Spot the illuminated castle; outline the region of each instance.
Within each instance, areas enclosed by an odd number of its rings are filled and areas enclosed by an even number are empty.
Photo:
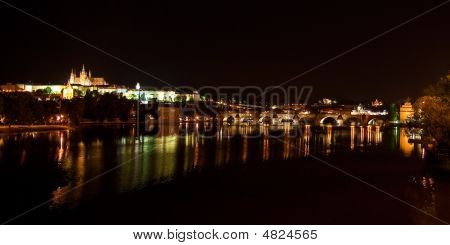
[[[86,72],[85,69],[84,64],[80,73],[78,77],[77,78],[76,74],[74,70],[71,71],[70,77],[68,83],[72,85],[91,86],[107,86],[108,84],[103,77],[92,77],[91,75],[91,71]]]

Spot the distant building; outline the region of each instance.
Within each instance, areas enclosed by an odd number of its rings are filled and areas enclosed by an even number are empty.
[[[63,99],[67,99],[69,100],[73,98],[74,96],[74,92],[72,87],[69,81],[66,85],[67,86],[63,89],[62,90],[62,97]]]
[[[382,110],[378,108],[380,110],[372,110],[364,108],[365,107],[361,104],[359,104],[356,108],[351,111],[351,115],[388,115],[388,111],[384,109]]]
[[[318,101],[319,106],[320,105],[330,105],[337,104],[337,101],[335,100],[330,99],[326,98],[324,98]]]
[[[383,106],[383,102],[381,100],[375,99],[376,100],[371,102],[373,103],[371,103],[373,107],[376,107]]]
[[[72,85],[91,86],[105,86],[109,85],[105,80],[103,77],[92,77],[91,75],[91,71],[86,72],[85,69],[84,64],[80,73],[78,77],[77,76],[73,69],[71,72],[70,77],[68,82]]]
[[[19,84],[5,83],[7,84],[0,85],[0,91],[3,92],[23,92],[25,91],[25,87],[24,84]]]
[[[188,91],[182,90],[176,90],[140,89],[139,91],[133,88],[131,89],[123,86],[107,83],[103,77],[92,77],[91,72],[86,70],[83,64],[81,71],[77,77],[75,70],[71,71],[69,78],[66,83],[38,84],[16,84],[8,83],[0,86],[0,92],[32,92],[41,91],[45,94],[53,96],[58,96],[64,99],[71,99],[77,96],[82,97],[89,91],[97,91],[99,94],[110,93],[120,94],[129,99],[137,99],[139,93],[140,95],[141,103],[146,104],[153,101],[160,102],[170,103],[186,101],[196,102],[204,100],[197,91],[193,90]]]
[[[400,108],[400,120],[402,123],[406,123],[414,114],[414,110],[412,104],[409,102],[405,102]]]

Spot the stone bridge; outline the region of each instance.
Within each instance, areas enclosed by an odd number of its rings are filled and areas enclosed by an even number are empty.
[[[345,111],[325,113],[324,112],[320,113],[275,113],[271,111],[259,113],[255,112],[247,112],[243,113],[235,112],[227,112],[223,114],[221,119],[224,123],[233,124],[258,124],[281,125],[285,124],[298,125],[307,125],[320,126],[324,125],[341,126],[348,126],[352,125],[357,126],[374,125],[383,126],[387,119],[387,114],[369,114],[355,113],[351,111]]]

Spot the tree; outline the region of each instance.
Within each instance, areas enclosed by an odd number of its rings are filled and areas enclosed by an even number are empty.
[[[90,91],[87,91],[83,102],[84,102],[83,109],[84,107],[83,114],[83,118],[85,118],[96,121],[98,115],[97,114],[97,106],[98,94],[94,93]]]
[[[113,120],[119,118],[123,121],[129,120],[131,110],[136,102],[128,99],[124,96],[113,93],[105,93],[100,95],[97,91],[90,91],[86,92],[86,96],[83,98],[78,97],[71,100],[63,100],[59,101],[54,99],[43,99],[39,96],[43,96],[42,91],[39,93],[20,92],[8,93],[0,93],[0,114],[6,124],[44,124],[48,122],[50,118],[58,114],[62,113],[69,116],[71,123],[78,124],[82,118],[89,119],[93,121]]]
[[[120,96],[118,105],[119,105],[117,109],[118,109],[118,114],[121,121],[125,122],[129,120],[131,110],[133,106],[133,101],[129,100],[125,97],[124,96]]]
[[[80,121],[83,116],[84,106],[84,99],[80,98],[75,98],[71,100],[63,100],[62,103],[62,112],[67,115],[68,115],[71,123],[77,125],[75,124],[79,124]]]
[[[46,87],[47,88],[43,91],[47,94],[51,94],[52,92],[52,90],[50,86]]]
[[[116,116],[117,118],[119,104],[118,101],[118,97],[116,94],[110,93],[105,93],[99,96],[98,105],[98,110],[97,112],[98,118],[101,122],[102,121],[106,119],[109,121],[113,120]]]
[[[391,122],[392,121],[398,121],[399,119],[399,114],[398,105],[395,103],[391,103],[389,107],[389,113]]]
[[[448,101],[450,98],[450,74],[446,76],[448,77],[442,78],[440,78],[436,83],[429,86],[424,90],[425,95],[442,97],[447,99]]]
[[[431,137],[441,145],[447,145],[448,147],[449,141],[450,117],[450,94],[449,90],[450,86],[450,75],[445,78],[442,78],[434,84],[431,85],[424,90],[425,96],[420,97],[414,104],[415,116],[416,120],[421,123],[427,136]]]
[[[6,118],[6,122],[11,125],[12,124],[29,124],[33,122],[33,115],[32,111],[33,103],[37,103],[37,100],[33,102],[33,98],[31,94],[27,92],[23,93],[24,92],[16,92],[5,95],[4,100],[4,113]]]

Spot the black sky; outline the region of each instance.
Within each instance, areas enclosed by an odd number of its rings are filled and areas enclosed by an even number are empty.
[[[426,0],[422,1],[298,1],[291,3],[278,1],[262,2],[227,1],[220,3],[216,1],[201,2],[189,1],[31,1],[8,1],[26,11],[174,85],[208,86],[229,85],[254,85],[265,86],[276,85],[392,27],[417,15],[442,2]],[[378,97],[389,100],[418,96],[426,85],[443,76],[450,68],[450,3],[294,81],[290,85],[314,85],[314,95],[357,100]],[[1,54],[0,82],[46,82],[67,80],[71,68],[80,68],[82,63],[93,70],[93,76],[105,76],[108,82],[131,85],[137,81],[150,86],[161,86],[165,85],[142,73],[7,6],[0,2]]]

